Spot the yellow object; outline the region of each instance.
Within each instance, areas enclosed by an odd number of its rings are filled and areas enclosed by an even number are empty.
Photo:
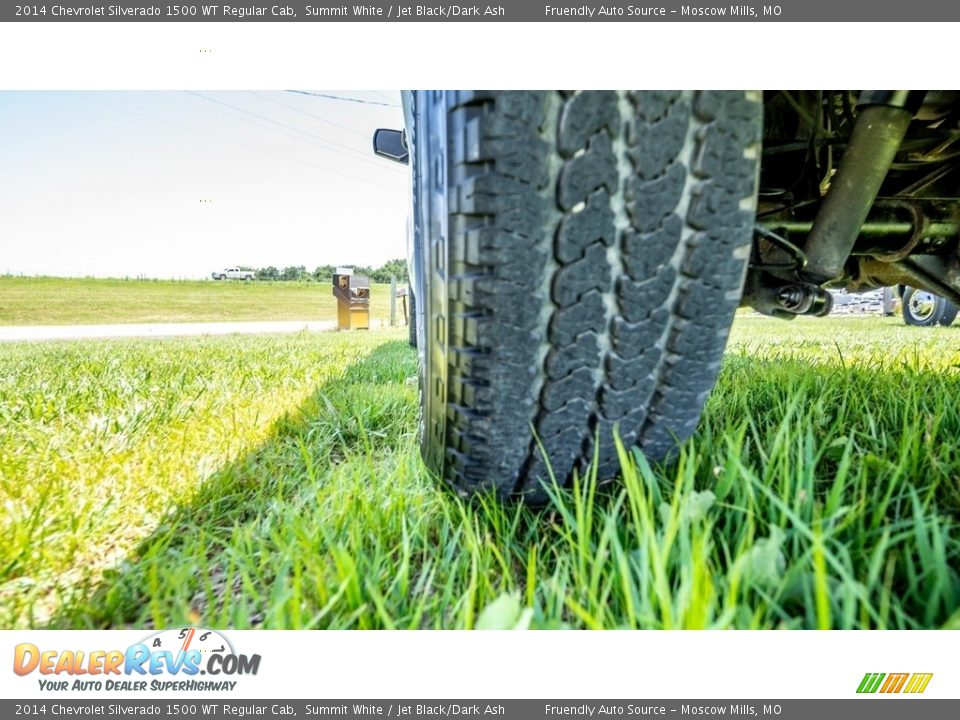
[[[356,307],[352,307],[342,302],[338,302],[338,329],[342,330],[359,329],[369,329],[369,311],[367,306]]]
[[[338,308],[338,329],[342,330],[361,329],[369,329],[369,319],[370,285],[368,277],[353,275],[349,268],[344,268],[333,275],[333,295],[337,298]]]

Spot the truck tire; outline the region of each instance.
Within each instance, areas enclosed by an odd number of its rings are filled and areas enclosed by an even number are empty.
[[[902,298],[902,308],[904,321],[908,325],[926,327],[938,325],[949,326],[957,317],[957,306],[948,300],[929,291],[911,287],[907,287]]]
[[[944,301],[944,307],[939,322],[941,326],[947,327],[953,324],[957,317],[959,308],[956,304],[946,298],[942,298]]]
[[[614,434],[656,462],[669,456],[695,429],[706,398],[714,384],[744,280],[753,235],[762,117],[759,92],[417,92],[413,170],[422,190],[425,343],[421,372],[421,450],[427,465],[463,495],[494,491],[501,498],[521,496],[533,503],[545,502],[551,474],[562,487],[597,458],[600,479],[614,479],[619,469]]]

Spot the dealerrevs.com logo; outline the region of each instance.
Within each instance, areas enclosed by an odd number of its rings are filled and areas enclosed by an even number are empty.
[[[233,691],[237,684],[236,676],[257,675],[261,659],[259,654],[248,655],[236,653],[228,640],[221,633],[198,627],[188,627],[159,632],[123,650],[46,649],[28,642],[15,646],[13,669],[18,676],[29,676],[36,673],[40,689],[47,691],[205,691]]]

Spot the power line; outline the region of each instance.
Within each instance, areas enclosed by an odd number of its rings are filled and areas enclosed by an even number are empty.
[[[388,101],[388,102],[392,102],[393,100],[394,99],[385,93],[378,91],[370,91],[371,93]]]
[[[204,100],[250,116],[293,132],[302,134],[319,141],[311,143],[339,153],[328,145],[332,142],[319,135],[259,114],[193,91],[184,91],[188,94]],[[279,131],[275,128],[256,123],[246,118],[236,116],[231,113],[223,113],[230,116],[288,136],[301,141],[307,142],[305,139]],[[345,148],[347,152],[358,156],[362,159],[373,164],[365,153],[341,144],[341,147]]]
[[[333,121],[318,115],[306,111],[284,102],[253,91],[248,91],[253,95],[260,98],[277,104],[295,111],[302,114],[346,131],[368,140],[371,139],[369,135],[358,131],[350,127]]]
[[[376,182],[360,176],[355,175],[312,162],[248,144],[216,134],[196,129],[187,125],[180,125],[181,128],[193,133],[227,143],[239,146],[249,150],[274,156],[288,161],[318,169],[325,172],[377,187],[382,189],[400,193],[405,192],[389,185]],[[111,104],[100,99],[81,94],[80,97],[109,108],[151,119],[157,119],[149,113]],[[190,102],[201,107],[206,107],[196,103]]]
[[[348,157],[355,161],[363,162],[391,172],[404,172],[399,168],[374,160],[366,153],[307,131],[253,112],[192,91],[185,91],[186,93],[207,101],[236,111],[292,131],[316,139],[311,144]],[[306,139],[262,123],[219,110],[205,105],[199,105],[209,110],[219,112],[235,119],[243,121],[292,138],[299,141],[310,142]],[[339,145],[343,151],[329,145]]]
[[[352,102],[356,103],[394,108],[400,108],[401,106],[393,103],[381,102],[322,93],[299,90],[286,90],[285,92],[341,101]]]

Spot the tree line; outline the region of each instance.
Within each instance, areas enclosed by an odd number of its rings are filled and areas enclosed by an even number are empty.
[[[325,282],[329,283],[337,267],[353,267],[354,274],[368,276],[373,283],[389,283],[392,276],[396,276],[398,282],[407,282],[408,278],[406,261],[402,259],[392,259],[377,268],[361,265],[320,265],[311,272],[304,266],[288,266],[281,269],[274,266],[269,266],[261,268],[242,268],[254,270],[256,280],[277,281]]]

